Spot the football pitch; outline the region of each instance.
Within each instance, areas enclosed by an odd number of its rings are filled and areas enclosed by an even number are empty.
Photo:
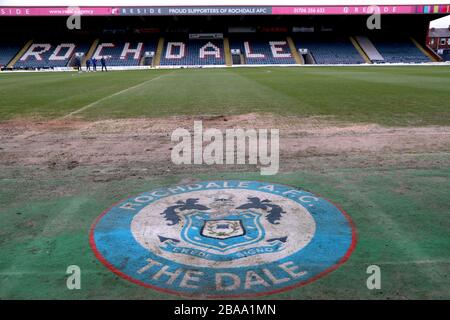
[[[253,113],[272,113],[288,116],[315,116],[332,117],[339,120],[358,122],[368,122],[389,125],[449,125],[450,66],[438,66],[426,67],[415,66],[411,67],[326,67],[305,68],[285,67],[267,68],[199,69],[80,73],[52,73],[0,74],[0,121],[20,117],[41,119],[51,119],[70,116],[87,119],[150,117],[163,117],[181,115],[229,115]]]
[[[115,203],[147,191],[177,185],[213,180],[239,180],[277,183],[312,192],[337,204],[352,218],[358,239],[353,252],[339,268],[308,284],[260,298],[283,299],[449,299],[450,269],[450,66],[380,67],[305,67],[229,68],[158,70],[84,73],[64,72],[0,74],[0,275],[0,299],[174,299],[178,296],[138,285],[112,272],[98,260],[90,245],[90,229],[97,217]],[[200,120],[209,128],[278,128],[280,132],[280,172],[273,176],[261,176],[257,165],[175,165],[170,161],[171,134],[178,126],[192,130],[194,120]],[[81,268],[81,290],[68,290],[66,269],[72,264]],[[366,284],[369,275],[366,271],[373,264],[381,269],[381,289],[369,290]]]

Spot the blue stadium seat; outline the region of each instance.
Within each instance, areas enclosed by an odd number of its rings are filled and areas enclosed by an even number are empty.
[[[414,63],[431,62],[430,58],[421,51],[411,40],[407,39],[394,39],[388,40],[384,39],[371,39],[374,45],[383,57],[385,63]]]
[[[364,60],[351,42],[349,38],[329,39],[317,37],[300,37],[295,39],[296,49],[308,49],[317,64],[360,64],[365,62]]]
[[[94,52],[94,54],[99,61],[101,56],[106,56],[107,66],[138,66],[145,52],[156,52],[157,43],[155,39],[154,41],[128,41],[105,41],[99,42],[99,44]],[[123,50],[128,49],[125,51]]]
[[[232,39],[230,46],[231,49],[239,49],[245,56],[247,64],[254,64],[258,65],[269,64],[295,64],[296,62],[291,53],[290,47],[285,39],[269,40],[240,40]],[[251,35],[247,38],[251,39]]]
[[[223,40],[188,40],[184,39],[180,40],[166,39],[162,53],[160,63],[160,65],[167,66],[199,65],[197,66],[206,65],[225,65],[225,57],[223,45]]]
[[[22,48],[24,45],[24,43],[16,42],[6,42],[8,43],[4,43],[0,44],[0,67],[6,66]]]
[[[35,41],[30,47],[15,64],[13,68],[29,68],[34,69],[39,68],[43,68],[66,67],[72,56],[77,52],[82,52],[86,54],[90,46],[88,43],[77,44],[73,42],[66,42],[62,41],[57,43],[41,42]]]
[[[444,61],[450,61],[450,50],[444,50],[443,54],[441,56]]]

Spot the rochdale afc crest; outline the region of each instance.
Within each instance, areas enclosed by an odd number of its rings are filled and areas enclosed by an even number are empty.
[[[97,257],[114,272],[135,283],[161,291],[189,296],[230,297],[266,295],[306,284],[333,270],[348,259],[355,245],[355,232],[349,217],[334,205],[322,198],[308,192],[282,185],[251,181],[206,181],[187,185],[182,185],[150,191],[122,202],[100,216],[91,228],[91,245]]]

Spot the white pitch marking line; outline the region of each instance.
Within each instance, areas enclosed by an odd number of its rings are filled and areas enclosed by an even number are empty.
[[[103,101],[122,94],[132,90],[136,89],[149,83],[156,80],[160,79],[161,77],[169,75],[170,74],[163,74],[153,78],[145,81],[141,83],[131,87],[122,90],[102,98],[89,104],[66,115],[61,118],[64,119],[79,113],[86,110],[87,109],[92,107]]]

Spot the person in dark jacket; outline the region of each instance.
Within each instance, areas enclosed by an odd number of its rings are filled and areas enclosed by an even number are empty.
[[[81,59],[78,57],[76,57],[75,60],[74,65],[78,72],[79,71],[80,73],[81,69]]]
[[[90,68],[91,64],[91,60],[89,59],[87,59],[86,62],[86,71],[90,71],[91,69]]]
[[[97,60],[93,57],[92,56],[91,61],[93,69],[93,71],[97,71],[96,66],[97,68]]]
[[[102,56],[101,61],[102,73],[104,69],[106,72],[108,71],[106,65],[106,60],[104,56]]]

